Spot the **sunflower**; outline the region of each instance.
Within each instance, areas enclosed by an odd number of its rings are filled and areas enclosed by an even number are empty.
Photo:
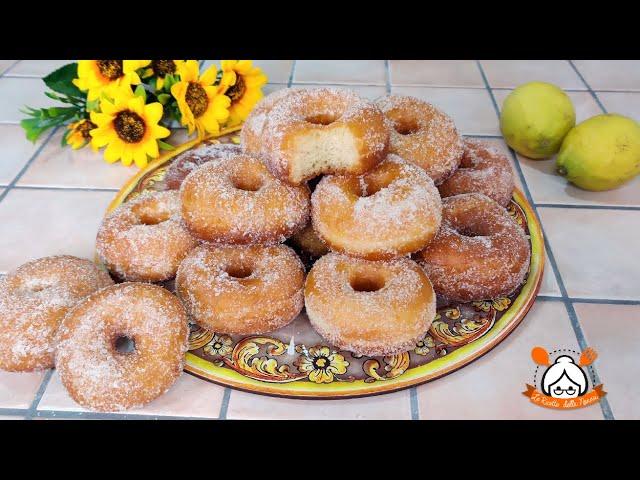
[[[90,131],[98,126],[86,118],[77,122],[72,123],[68,125],[69,132],[66,135],[66,143],[72,147],[72,149],[79,149],[85,146],[91,139]],[[97,148],[92,145],[93,150],[97,150]]]
[[[107,162],[112,163],[120,159],[125,166],[130,166],[133,160],[138,167],[142,168],[148,164],[147,156],[154,158],[159,157],[158,139],[168,137],[171,132],[158,124],[163,114],[163,108],[161,104],[156,102],[145,105],[143,97],[135,96],[128,87],[113,90],[113,103],[108,99],[103,99],[100,103],[101,112],[91,112],[91,121],[98,127],[90,131],[93,146],[100,147],[107,145],[104,155]]]
[[[92,101],[100,98],[102,92],[110,93],[112,88],[124,85],[136,85],[141,82],[140,78],[136,71],[148,65],[152,61],[148,60],[78,60],[78,78],[72,81],[81,91],[88,91],[88,100]]]
[[[221,60],[222,75],[221,84],[224,94],[230,98],[231,104],[229,110],[229,125],[231,126],[240,124],[248,115],[254,106],[263,96],[261,88],[268,81],[267,77],[259,67],[253,67],[251,60]]]
[[[304,355],[295,360],[294,364],[300,372],[308,374],[308,379],[315,383],[332,383],[336,374],[345,374],[349,363],[344,357],[336,352],[332,352],[327,346],[317,346],[308,348],[308,355]]]
[[[149,67],[143,72],[143,78],[147,78],[155,75],[156,82],[155,89],[161,91],[165,83],[165,77],[168,75],[174,75],[177,73],[178,67],[184,63],[184,60],[151,60]]]
[[[194,128],[198,133],[198,137],[202,138],[206,132],[213,133],[219,132],[221,123],[225,122],[228,118],[229,112],[230,99],[221,93],[221,87],[213,85],[217,76],[217,68],[213,65],[200,75],[197,60],[188,60],[177,68],[180,80],[171,87],[171,93],[176,98],[181,115],[181,124],[187,126],[189,135],[193,134]]]

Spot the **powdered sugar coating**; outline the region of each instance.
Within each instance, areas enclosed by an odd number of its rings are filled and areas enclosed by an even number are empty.
[[[270,171],[277,177],[294,184],[300,183],[293,177],[293,162],[291,145],[295,138],[307,136],[316,132],[329,131],[346,127],[356,146],[359,158],[357,164],[349,167],[338,165],[329,165],[316,174],[327,173],[337,174],[341,173],[360,174],[371,168],[385,157],[388,143],[388,133],[384,125],[384,119],[380,110],[375,104],[361,97],[352,90],[336,88],[320,88],[307,90],[300,89],[281,98],[268,113],[262,130],[260,154]],[[311,122],[310,118],[329,118],[328,124]],[[300,180],[306,181],[309,177]]]
[[[462,142],[452,119],[436,107],[420,99],[409,96],[390,95],[375,101],[385,115],[385,124],[389,132],[389,151],[398,155],[406,160],[423,168],[431,177],[436,185],[440,184],[454,172],[458,166],[463,153]]]
[[[508,159],[500,150],[484,141],[472,139],[464,139],[464,154],[462,158],[460,168],[449,178],[438,187],[442,197],[447,197],[464,193],[478,192],[488,196],[503,206],[507,206],[511,199],[515,185],[513,173]]]
[[[74,308],[65,318],[58,332],[58,348],[56,356],[56,364],[62,383],[74,400],[82,406],[100,411],[118,411],[142,406],[166,392],[181,374],[187,349],[188,329],[188,319],[181,303],[175,296],[162,287],[141,283],[123,283],[102,290],[90,296]],[[136,346],[132,352],[122,353],[116,350],[116,340],[122,337],[131,338]]]
[[[187,226],[195,236],[203,240],[216,243],[254,244],[282,242],[299,230],[309,221],[310,195],[307,185],[290,186],[273,177],[259,159],[245,154],[238,154],[206,164],[187,176],[181,188],[182,214]]]
[[[75,304],[94,291],[113,284],[108,274],[89,260],[64,255],[43,258],[31,261],[19,267],[0,280],[0,369],[11,371],[29,371],[54,367],[55,336],[62,318]]]
[[[268,246],[222,246],[218,247],[202,245],[192,251],[180,266],[176,279],[176,291],[184,303],[193,321],[205,328],[217,332],[247,334],[266,333],[287,325],[301,312],[304,303],[303,296],[304,268],[300,260],[292,249],[284,245]]]
[[[325,176],[320,182],[312,195],[312,220],[314,229],[318,235],[333,250],[359,257],[371,259],[387,259],[408,254],[424,248],[440,228],[442,206],[440,196],[433,182],[426,172],[391,153],[380,165],[359,177]]]
[[[443,199],[443,222],[437,236],[418,256],[437,293],[450,300],[462,302],[491,299],[510,294],[521,285],[528,270],[531,252],[529,242],[523,230],[509,215],[505,209],[487,196],[477,193],[469,193],[454,196]]]
[[[305,302],[307,314],[315,330],[329,342],[339,348],[368,356],[397,354],[414,347],[416,342],[426,334],[435,316],[436,310],[436,299],[434,291],[428,278],[420,267],[410,259],[401,258],[386,262],[357,259],[330,252],[316,262],[309,273],[305,286]],[[372,291],[366,291],[377,287],[382,287]]]
[[[206,141],[196,147],[185,152],[176,157],[168,168],[164,179],[167,189],[172,190],[178,190],[187,175],[205,163],[218,159],[223,159],[241,152],[240,146],[232,143],[214,143]]]
[[[104,219],[98,231],[96,245],[97,254],[110,271],[122,279],[134,281],[164,281],[174,276],[181,261],[197,243],[183,223],[180,213],[180,200],[178,191],[162,191],[160,192],[146,192],[132,200],[121,205]]]

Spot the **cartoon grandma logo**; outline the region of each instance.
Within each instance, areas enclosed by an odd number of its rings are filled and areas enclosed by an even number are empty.
[[[595,350],[589,347],[581,353],[571,350],[555,350],[550,353],[542,347],[534,347],[531,353],[533,361],[538,365],[534,374],[534,385],[526,384],[527,389],[523,394],[529,398],[531,402],[542,407],[560,409],[569,409],[582,408],[598,402],[605,394],[602,384],[594,386],[590,391],[589,386],[594,384],[593,379],[590,383],[588,371],[594,379],[591,366],[598,356]],[[571,354],[575,354],[578,358],[577,362]]]

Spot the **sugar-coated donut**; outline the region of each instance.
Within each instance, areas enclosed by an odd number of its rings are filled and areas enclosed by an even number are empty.
[[[475,192],[485,194],[503,206],[507,206],[511,199],[515,185],[512,169],[506,156],[495,147],[483,141],[471,139],[464,139],[464,154],[462,158],[460,168],[439,187],[442,198],[460,194]]]
[[[421,167],[430,175],[436,185],[440,184],[458,168],[463,152],[462,142],[452,119],[444,113],[432,105],[415,97],[392,95],[380,99],[376,102],[381,109],[385,117],[385,123],[389,131],[389,152],[396,154],[404,159]]]
[[[182,213],[185,223],[193,234],[201,239],[216,243],[251,244],[281,242],[305,226],[309,218],[310,193],[307,185],[291,186],[273,177],[258,158],[244,154],[238,154],[213,162],[207,163],[187,176],[181,187]]]
[[[357,259],[332,252],[316,261],[308,275],[305,286],[305,298],[306,312],[314,329],[335,347],[359,354],[371,356],[398,354],[414,347],[428,330],[436,314],[436,297],[428,277],[416,263],[406,257],[384,262]]]
[[[530,258],[530,244],[522,228],[512,219],[504,208],[487,196],[477,193],[468,193],[443,199],[443,222],[437,236],[427,247],[417,255],[430,278],[436,292],[449,300],[463,302],[491,299],[510,294],[521,285],[528,270]]]
[[[302,263],[293,250],[285,245],[265,246],[213,246],[201,245],[192,251],[180,266],[176,279],[176,292],[185,305],[193,321],[204,328],[214,332],[249,335],[270,332],[288,324],[300,313],[304,303],[303,293],[304,269]]]
[[[164,180],[167,189],[174,190],[179,189],[184,179],[190,173],[203,164],[216,159],[227,157],[241,152],[240,146],[232,143],[214,143],[210,141],[204,141],[203,143],[177,156],[168,168]]]
[[[298,89],[290,88],[283,88],[272,93],[262,98],[255,106],[243,124],[240,134],[241,147],[248,153],[255,156],[260,156],[262,149],[262,132],[268,116],[273,107],[281,100],[293,92],[299,91]]]
[[[312,221],[315,232],[332,250],[371,260],[387,259],[415,252],[425,247],[437,233],[441,220],[441,198],[433,182],[424,170],[403,160],[398,156],[390,154],[383,163],[359,177],[351,176],[326,176],[320,181],[312,195]]]
[[[70,256],[62,255],[43,258],[31,261],[19,267],[0,280],[0,370],[13,371],[30,371],[54,367],[55,335],[65,314],[79,301],[96,290],[114,284],[106,271],[99,268],[91,261]]]
[[[121,279],[133,281],[164,281],[174,276],[181,261],[190,250],[197,245],[197,241],[184,225],[180,216],[180,200],[178,191],[164,191],[160,192],[145,192],[134,199],[121,205],[115,210],[105,217],[98,231],[96,245],[97,254],[109,270]]]
[[[77,305],[65,318],[58,332],[58,347],[56,355],[56,366],[63,384],[70,395],[79,405],[98,411],[119,411],[144,405],[167,391],[181,374],[188,342],[188,319],[182,303],[172,294],[160,286],[143,283],[121,283],[104,289],[93,294]]]
[[[362,174],[384,158],[387,149],[388,135],[380,109],[374,104],[362,98],[352,91],[333,88],[320,88],[312,90],[301,90],[291,93],[278,101],[268,113],[261,137],[261,154],[269,170],[280,179],[296,185],[322,173],[345,174]]]

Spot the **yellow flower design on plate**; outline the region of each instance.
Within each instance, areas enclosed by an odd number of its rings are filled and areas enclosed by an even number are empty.
[[[308,355],[299,356],[294,362],[299,371],[308,374],[308,379],[315,383],[330,383],[334,381],[334,376],[340,374],[346,373],[349,362],[341,355],[325,346],[318,346],[309,348]]]
[[[223,356],[227,355],[232,352],[232,340],[230,336],[224,335],[216,335],[212,339],[203,349],[205,353],[211,356],[217,356],[215,355]]]
[[[426,356],[430,352],[431,348],[435,348],[435,343],[433,339],[430,335],[425,335],[425,337],[417,343],[414,349],[415,353],[422,356]]]
[[[263,97],[262,86],[267,83],[267,77],[260,68],[254,67],[251,60],[221,60],[222,77],[221,83],[223,93],[230,99],[229,116],[228,126],[232,126],[237,125],[246,119],[250,112],[258,101]]]
[[[194,60],[188,60],[183,64],[178,66],[177,70],[180,77],[180,81],[171,86],[171,94],[176,98],[181,115],[181,123],[186,126],[190,136],[196,129],[199,138],[204,138],[205,132],[212,133],[219,133],[220,125],[228,119],[231,100],[222,93],[222,85],[217,86],[213,85],[217,77],[217,69],[214,64],[200,75],[198,62]]]
[[[69,130],[66,135],[66,143],[72,147],[72,149],[79,149],[83,147],[91,141],[90,131],[98,126],[86,118],[77,122],[72,123],[67,126],[68,130]],[[98,149],[94,146],[92,146],[94,150]]]
[[[471,303],[476,309],[481,311],[488,312],[492,308],[498,311],[504,311],[510,306],[511,302],[510,298],[505,297],[501,297],[493,300],[477,301]]]
[[[103,93],[111,94],[112,89],[124,86],[138,85],[141,81],[136,71],[146,66],[151,62],[148,60],[78,60],[78,78],[72,81],[81,91],[88,91],[87,99],[91,101],[99,99]]]

